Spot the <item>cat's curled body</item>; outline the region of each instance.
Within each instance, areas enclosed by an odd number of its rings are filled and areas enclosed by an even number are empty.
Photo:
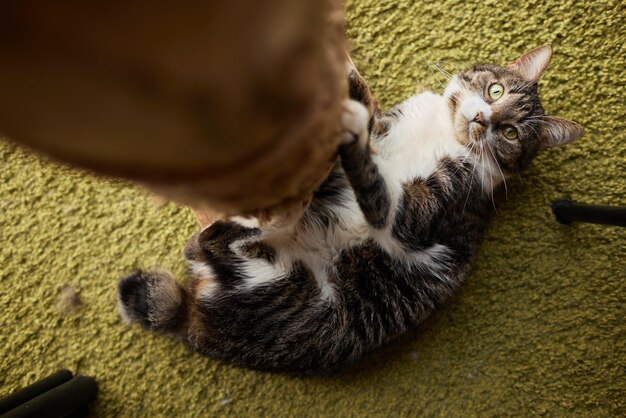
[[[465,280],[491,214],[493,189],[511,174],[525,166],[540,148],[568,143],[583,132],[577,124],[544,115],[537,96],[536,81],[547,66],[552,51],[545,46],[529,52],[507,67],[477,66],[454,77],[443,96],[426,92],[411,98],[384,115],[379,113],[364,82],[354,69],[349,72],[351,100],[346,102],[342,121],[344,132],[337,163],[300,219],[282,229],[263,229],[252,219],[234,218],[228,221],[218,221],[191,237],[184,252],[190,264],[190,278],[181,286],[166,272],[137,272],[120,281],[118,296],[123,317],[146,328],[181,335],[193,350],[227,362],[256,369],[304,373],[329,371],[358,358],[421,321]]]

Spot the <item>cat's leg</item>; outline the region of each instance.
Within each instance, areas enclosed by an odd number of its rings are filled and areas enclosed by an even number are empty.
[[[122,318],[129,323],[136,323],[147,329],[165,332],[180,332],[184,328],[189,304],[194,302],[187,289],[180,285],[169,272],[162,271],[137,271],[120,280],[118,287],[118,302]],[[239,258],[232,247],[233,243],[253,238],[260,233],[258,228],[252,228],[233,222],[217,221],[190,237],[183,254],[190,264],[190,270],[194,283],[199,282],[194,288],[207,288],[207,284],[218,284],[222,288],[232,288],[242,282],[245,277],[237,267]]]
[[[438,217],[445,216],[448,223],[456,222],[460,225],[476,225],[483,224],[489,216],[489,212],[484,210],[487,195],[482,192],[480,182],[474,181],[475,169],[473,163],[468,161],[464,158],[448,158],[441,160],[432,174],[425,179],[420,178],[404,183],[398,200],[391,232],[393,239],[400,244],[404,249],[416,251],[430,246],[436,242],[436,236],[432,236],[433,226],[439,223]],[[469,233],[464,230],[463,236],[470,237]],[[474,237],[477,243],[478,238]]]
[[[388,225],[391,208],[391,196],[386,182],[373,158],[369,142],[368,119],[367,109],[361,104],[353,100],[346,100],[344,104],[344,112],[342,116],[342,144],[339,149],[342,165],[353,189],[360,208],[369,224],[376,229],[383,229]]]
[[[284,269],[277,259],[276,250],[258,239],[260,235],[260,229],[246,227],[234,222],[215,221],[212,225],[193,235],[184,250],[184,255],[190,266],[190,277],[184,285],[179,284],[171,273],[163,271],[137,271],[120,280],[118,287],[118,303],[121,316],[126,322],[139,325],[146,329],[170,333],[182,333],[188,326],[189,317],[193,315],[194,306],[203,300],[227,292],[235,292],[273,281],[284,274]]]

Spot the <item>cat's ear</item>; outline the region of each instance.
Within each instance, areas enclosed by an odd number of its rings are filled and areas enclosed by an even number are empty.
[[[549,65],[552,54],[552,48],[549,46],[541,46],[543,47],[536,48],[526,53],[507,66],[507,68],[521,75],[524,80],[534,83],[540,78]]]
[[[543,120],[543,135],[540,146],[542,148],[549,148],[561,146],[572,142],[582,136],[584,129],[577,123],[561,118],[549,116],[545,116]]]

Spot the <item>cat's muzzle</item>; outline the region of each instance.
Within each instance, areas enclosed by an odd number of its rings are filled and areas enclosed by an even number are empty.
[[[471,141],[477,142],[481,142],[480,141],[482,137],[485,133],[487,128],[484,124],[473,121],[469,121],[471,122],[468,122],[468,135]]]

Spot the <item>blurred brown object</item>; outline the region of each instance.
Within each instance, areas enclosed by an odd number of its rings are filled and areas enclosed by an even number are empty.
[[[109,176],[128,178],[167,198],[193,207],[198,212],[289,216],[302,210],[331,167],[337,146],[342,97],[346,96],[344,41],[342,4],[336,0],[241,0],[234,2],[118,2],[114,1],[98,2],[25,0],[0,2],[0,131],[15,141],[60,160]]]
[[[208,211],[207,210],[203,211],[192,209],[193,212],[200,225],[204,227],[210,225],[218,219],[220,218],[220,214],[215,214]]]

